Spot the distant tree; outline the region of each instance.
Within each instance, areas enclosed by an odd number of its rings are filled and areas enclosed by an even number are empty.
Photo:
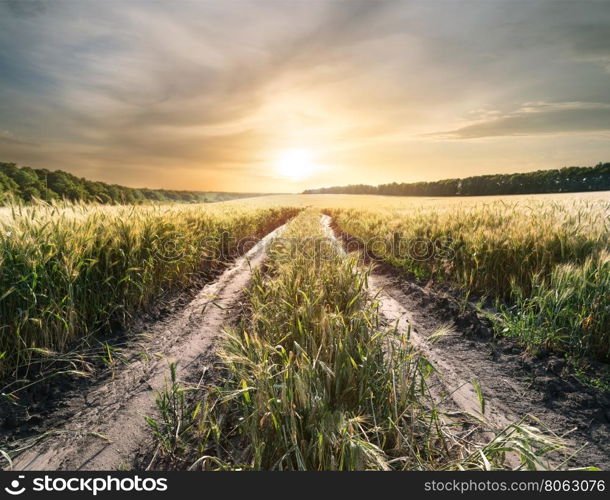
[[[57,170],[49,173],[48,172],[47,181],[48,188],[54,191],[59,198],[67,199],[73,201],[88,200],[87,192],[77,181],[76,183],[74,177],[62,171]]]
[[[216,201],[254,195],[255,194],[222,193],[209,193],[194,191],[188,191],[141,189],[117,185],[112,185],[97,181],[91,181],[60,170],[50,171],[46,169],[35,169],[28,167],[19,167],[14,163],[0,162],[0,202],[11,197],[25,201],[30,201],[36,198],[49,201],[55,199],[64,199],[75,201],[93,202],[107,204],[118,204],[122,203],[137,204],[149,202],[174,202],[189,203],[206,202],[208,198]]]
[[[399,183],[394,182],[377,186],[363,185],[333,186],[335,187],[306,190],[304,194],[336,193],[359,194],[376,194],[398,196],[471,196],[568,192],[610,190],[610,163],[600,163],[594,167],[568,167],[557,169],[522,173],[486,175],[455,179],[447,179],[433,182]]]
[[[5,174],[2,168],[2,164],[0,164],[0,202],[4,201],[12,196],[18,196],[18,192],[19,188],[16,182],[12,178]]]

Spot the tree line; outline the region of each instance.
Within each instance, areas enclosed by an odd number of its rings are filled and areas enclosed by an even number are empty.
[[[473,196],[552,193],[610,190],[610,163],[600,163],[593,167],[567,167],[559,169],[545,170],[523,173],[484,175],[427,182],[382,184],[377,186],[362,184],[305,190],[303,194],[369,194],[403,196]]]
[[[27,166],[20,167],[13,163],[0,162],[0,203],[5,202],[10,199],[15,199],[27,202],[37,199],[46,201],[61,200],[84,202],[96,202],[104,204],[133,204],[149,202],[172,202],[197,203],[218,201],[256,195],[251,193],[228,193],[138,188],[134,188],[97,181],[91,181],[60,170],[35,169]]]

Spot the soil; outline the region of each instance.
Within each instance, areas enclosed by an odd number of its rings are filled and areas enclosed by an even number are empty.
[[[455,290],[449,294],[444,290],[438,290],[431,284],[423,285],[396,269],[377,260],[374,255],[366,255],[364,261],[373,265],[368,281],[371,294],[377,294],[380,310],[388,323],[396,324],[403,331],[410,329],[411,340],[434,366],[452,402],[465,411],[484,419],[492,429],[499,430],[528,416],[533,416],[541,422],[540,430],[563,436],[569,455],[554,454],[550,458],[551,465],[562,469],[594,466],[604,470],[610,470],[610,392],[587,386],[575,377],[565,360],[547,352],[531,358],[514,340],[494,335],[491,323],[479,315],[472,303],[459,304]],[[337,233],[344,244],[349,241],[349,247],[354,249],[354,239],[333,227],[329,218],[322,222]],[[485,398],[485,413],[482,414],[478,394],[472,382],[477,381]],[[436,339],[430,337],[441,329],[451,332]]]
[[[55,362],[46,364],[39,374],[34,375],[26,373],[17,375],[18,383],[8,383],[4,389],[12,395],[12,402],[6,398],[0,398],[0,449],[9,450],[19,444],[53,429],[72,415],[73,406],[69,401],[75,398],[82,398],[85,392],[114,374],[117,366],[132,359],[130,350],[140,350],[140,343],[147,330],[154,324],[162,321],[187,307],[204,286],[219,277],[231,264],[230,262],[219,262],[195,274],[183,288],[165,293],[157,301],[131,321],[129,326],[124,328],[118,327],[71,346],[69,350],[72,354]],[[84,372],[87,376],[78,376],[62,373],[71,368]],[[113,359],[109,364],[104,349],[106,345],[111,347]]]
[[[65,382],[71,389],[61,397],[55,395],[63,390],[61,380],[47,386],[51,394],[48,400],[55,402],[43,413],[33,414],[39,409],[31,408],[28,421],[12,431],[10,423],[3,428],[6,438],[23,437],[15,451],[23,451],[13,459],[13,470],[105,470],[130,469],[150,454],[151,434],[144,417],[156,415],[155,393],[163,388],[169,375],[169,363],[177,363],[178,377],[182,380],[203,380],[215,361],[214,345],[224,328],[241,309],[242,292],[249,282],[252,269],[260,265],[264,258],[266,245],[286,227],[282,226],[269,234],[243,256],[239,258],[213,282],[203,287],[185,304],[177,305],[174,311],[167,311],[162,319],[144,323],[132,336],[123,349],[127,356],[110,369],[95,377],[95,382]]]

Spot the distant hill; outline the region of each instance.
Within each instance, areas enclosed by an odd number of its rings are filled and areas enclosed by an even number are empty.
[[[13,163],[0,162],[0,203],[12,197],[25,201],[36,199],[48,201],[66,199],[72,201],[97,202],[105,204],[115,204],[157,202],[173,202],[192,203],[215,202],[262,195],[262,193],[240,193],[218,192],[186,191],[159,189],[133,188],[96,181],[91,181],[60,170],[50,171],[46,169],[34,169],[26,166],[20,167]]]
[[[572,167],[523,173],[486,175],[477,176],[428,182],[383,184],[378,186],[359,184],[306,190],[303,194],[321,194],[325,193],[342,194],[369,194],[403,196],[473,196],[550,193],[593,191],[610,190],[610,163],[600,163],[593,167]]]

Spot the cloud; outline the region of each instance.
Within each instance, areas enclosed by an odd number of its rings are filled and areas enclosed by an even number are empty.
[[[44,13],[46,10],[46,6],[43,0],[4,0],[5,6],[8,12],[12,15],[18,17],[29,17],[38,15]]]
[[[545,1],[519,4],[504,1],[482,2],[471,6],[445,1],[265,1],[215,2],[160,1],[80,2],[57,0],[50,2],[0,2],[0,130],[11,130],[12,137],[0,136],[0,160],[30,162],[33,166],[59,168],[107,181],[137,185],[167,183],[167,187],[228,188],[248,184],[248,179],[265,177],[275,150],[289,148],[312,148],[325,164],[339,166],[324,172],[328,177],[344,171],[362,177],[386,167],[377,160],[385,157],[392,175],[409,175],[410,169],[397,169],[401,162],[419,167],[406,146],[428,152],[426,134],[453,127],[450,132],[434,135],[441,140],[496,136],[513,137],[558,133],[569,134],[596,133],[608,123],[610,74],[605,71],[609,53],[610,3],[604,2],[581,5]],[[443,175],[432,168],[424,169],[432,179]]]
[[[526,104],[516,111],[498,118],[494,118],[467,125],[451,131],[432,134],[434,136],[455,139],[470,139],[500,136],[508,136],[575,133],[605,131],[610,130],[610,105],[602,103],[582,103],[578,102],[560,103],[547,103],[543,102]]]
[[[22,146],[32,147],[36,147],[38,145],[30,141],[24,140],[20,138],[15,136],[12,132],[5,130],[0,130],[0,144]]]

